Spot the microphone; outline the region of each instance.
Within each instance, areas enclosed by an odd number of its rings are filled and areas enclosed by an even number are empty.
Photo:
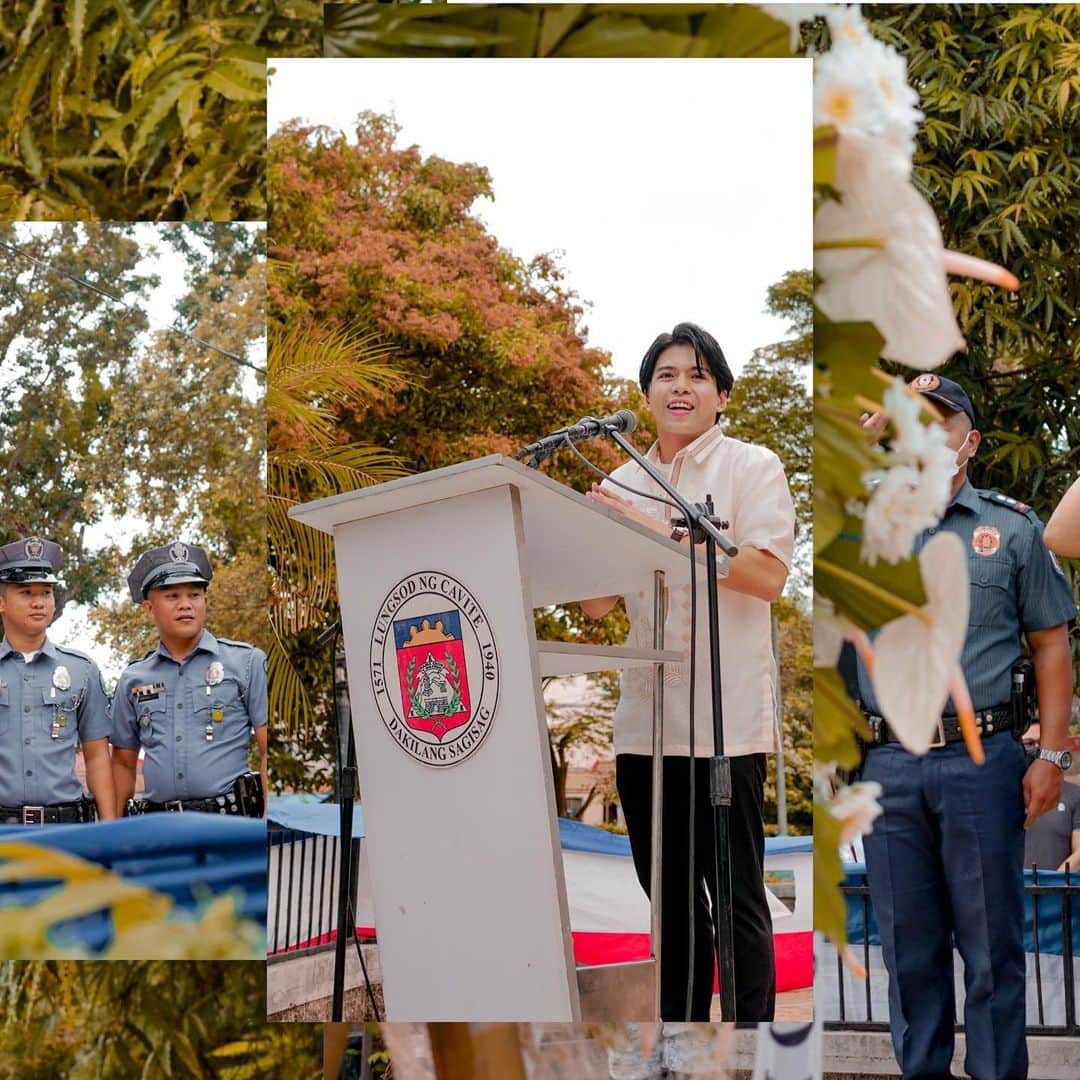
[[[564,445],[568,438],[571,443],[587,440],[611,431],[629,434],[636,430],[637,418],[634,413],[627,409],[621,409],[609,416],[600,418],[586,417],[575,424],[561,429],[524,447],[516,456],[516,460],[537,456],[543,457]]]

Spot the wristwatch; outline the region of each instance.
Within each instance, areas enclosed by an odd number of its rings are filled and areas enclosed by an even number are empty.
[[[1036,756],[1036,760],[1044,760],[1052,762],[1060,768],[1064,774],[1070,769],[1072,762],[1071,752],[1066,749],[1055,750],[1043,749],[1041,747]]]

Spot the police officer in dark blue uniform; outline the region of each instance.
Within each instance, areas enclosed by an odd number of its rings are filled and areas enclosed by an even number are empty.
[[[265,803],[267,732],[266,655],[253,645],[216,637],[206,630],[207,589],[213,573],[205,552],[199,547],[178,542],[143,553],[127,580],[133,600],[153,619],[161,638],[155,649],[123,670],[113,698],[113,770],[121,812],[190,811],[262,817]],[[261,777],[248,773],[248,751],[253,730],[261,755]],[[145,799],[133,800],[139,748],[144,754]]]
[[[1077,615],[1069,584],[1042,542],[1042,524],[1029,507],[1000,493],[973,488],[965,473],[981,439],[969,395],[955,382],[928,372],[910,384],[943,412],[947,444],[958,452],[951,500],[940,523],[917,538],[916,552],[939,530],[958,535],[969,555],[970,621],[961,659],[985,752],[985,765],[976,766],[966,751],[950,701],[935,745],[922,757],[906,752],[879,713],[870,678],[859,662],[859,700],[875,735],[867,750],[862,778],[881,783],[883,813],[864,842],[869,886],[889,975],[890,1021],[895,1052],[905,1077],[948,1077],[954,1048],[953,943],[964,960],[966,1071],[980,1080],[1026,1077],[1023,859],[1024,829],[1059,801],[1063,772],[1071,763],[1065,745],[1072,690],[1072,669],[1066,623]],[[1034,666],[1042,725],[1040,757],[1028,766],[1010,708],[1011,672],[1020,655],[1021,633],[1027,637]]]
[[[30,536],[0,547],[0,613],[5,631],[0,644],[0,824],[42,824],[92,821],[95,813],[104,820],[117,816],[107,740],[111,729],[107,697],[97,665],[89,656],[48,640],[47,631],[55,613],[54,587],[63,556],[58,544]],[[95,801],[86,798],[75,773],[76,745],[82,743],[87,781]]]

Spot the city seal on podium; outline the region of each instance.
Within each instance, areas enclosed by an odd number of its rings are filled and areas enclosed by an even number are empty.
[[[440,767],[458,764],[476,751],[490,731],[499,695],[499,657],[490,621],[470,591],[456,579],[439,571],[417,571],[395,584],[378,610],[371,641],[371,678],[377,705],[388,732],[405,752],[423,764]]]

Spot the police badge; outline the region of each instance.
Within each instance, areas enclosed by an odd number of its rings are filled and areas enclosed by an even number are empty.
[[[54,669],[52,682],[54,687],[62,691],[68,690],[71,685],[71,681],[70,674],[65,666],[61,665]]]
[[[206,683],[210,686],[215,686],[221,683],[224,678],[224,670],[221,662],[214,660],[209,666],[206,673]]]

